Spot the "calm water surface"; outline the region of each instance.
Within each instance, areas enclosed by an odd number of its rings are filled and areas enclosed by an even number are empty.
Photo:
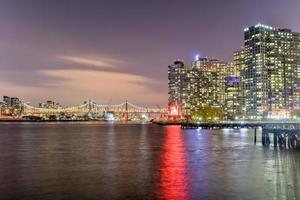
[[[183,130],[176,126],[160,126],[148,124],[141,125],[127,124],[74,123],[9,123],[0,125],[0,199],[47,199],[51,200],[60,199],[183,199],[300,199],[300,152],[293,150],[278,150],[271,148],[264,148],[259,144],[253,145],[253,131],[244,129],[240,130]]]

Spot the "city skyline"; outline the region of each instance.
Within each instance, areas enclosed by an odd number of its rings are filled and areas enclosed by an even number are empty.
[[[1,27],[0,68],[0,95],[16,96],[35,104],[50,99],[63,104],[75,104],[87,99],[91,99],[98,102],[121,102],[125,99],[134,100],[137,104],[146,105],[166,105],[168,96],[167,81],[167,65],[177,58],[185,59],[187,64],[193,61],[196,54],[213,57],[223,61],[233,61],[233,51],[239,50],[243,43],[242,32],[244,28],[259,22],[277,27],[289,28],[297,32],[300,32],[300,23],[297,19],[297,9],[300,5],[298,1],[272,1],[268,0],[263,2],[259,1],[231,1],[227,5],[219,6],[221,1],[190,1],[186,3],[178,1],[155,1],[147,3],[114,1],[106,2],[89,1],[85,3],[73,0],[71,4],[66,1],[28,1],[24,2],[16,1],[0,1],[0,23]]]
[[[244,46],[238,51],[234,53],[234,63],[227,63],[214,59],[197,57],[190,67],[180,60],[176,61],[168,67],[169,102],[169,106],[174,107],[179,107],[179,113],[189,119],[196,120],[201,120],[209,113],[205,120],[219,120],[224,118],[229,120],[250,119],[297,118],[299,109],[300,97],[299,93],[300,51],[300,33],[294,31],[286,28],[273,27],[260,23],[244,29]]]

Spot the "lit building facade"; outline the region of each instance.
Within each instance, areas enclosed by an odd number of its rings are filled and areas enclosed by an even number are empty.
[[[3,96],[3,103],[5,107],[10,107],[11,102],[10,104],[11,101],[11,98],[7,96]]]
[[[9,115],[14,116],[20,114],[22,111],[22,103],[19,98],[15,97],[3,96],[3,101],[0,107],[1,113],[1,115]]]
[[[230,72],[232,76],[239,77],[243,76],[243,73],[245,69],[245,51],[243,47],[241,50],[234,52],[233,65],[232,70]]]
[[[20,106],[20,102],[21,103],[19,98],[15,97],[3,96],[3,102],[5,107],[8,108],[12,107],[16,107]]]
[[[300,49],[300,34],[287,29],[280,29],[260,24],[244,29],[244,51],[245,67],[242,71],[245,107],[246,115],[251,119],[271,118],[277,116],[284,117],[288,117],[291,111],[299,108],[299,97]]]
[[[223,108],[225,105],[225,77],[227,76],[227,72],[228,65],[224,62],[214,59],[200,58],[192,63],[191,76],[192,78],[190,82],[190,90],[192,91],[190,99],[191,103],[195,108],[199,107],[208,106],[219,108]]]
[[[21,103],[19,98],[15,97],[11,97],[11,102],[10,106],[12,107],[16,107],[20,106],[20,102]]]
[[[229,76],[225,78],[225,109],[226,119],[229,120],[236,120],[244,118],[243,113],[244,115],[243,106],[243,93],[242,82],[240,77],[233,76]]]
[[[168,103],[169,106],[176,105],[177,109],[178,107],[178,112],[183,110],[182,108],[186,101],[186,97],[187,91],[186,92],[187,87],[184,85],[186,85],[188,81],[186,80],[187,76],[187,70],[183,61],[179,60],[175,60],[173,64],[168,66],[168,85],[169,93],[168,91],[169,96]]]
[[[245,108],[244,91],[244,87],[243,76],[245,68],[245,52],[243,48],[241,50],[234,52],[234,59],[229,69],[229,75],[226,79],[225,84],[225,95],[226,95],[225,99],[226,103],[225,107],[226,111],[226,118],[229,119],[244,119],[245,117]]]
[[[169,105],[176,103],[180,105],[181,115],[189,119],[193,113],[200,107],[211,107],[223,109],[225,105],[225,79],[228,73],[227,69],[228,65],[224,62],[215,59],[201,58],[197,58],[192,64],[190,68],[186,67],[182,61],[175,61],[174,64],[169,66],[168,74],[169,84]]]

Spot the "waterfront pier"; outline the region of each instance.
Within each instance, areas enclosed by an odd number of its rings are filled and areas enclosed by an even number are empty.
[[[236,121],[232,122],[228,122],[224,121],[225,122],[216,122],[194,123],[182,123],[180,128],[187,129],[195,128],[208,129],[219,129],[232,128],[230,129],[245,128],[254,129],[254,143],[258,142],[257,141],[257,135],[258,129],[261,130],[261,134],[262,136],[261,141],[263,146],[269,146],[272,142],[274,147],[286,148],[293,149],[300,149],[300,122],[273,122],[269,121],[261,122],[256,122],[252,121],[248,122],[241,121],[241,122]]]
[[[264,145],[268,145],[271,143],[270,139],[270,135],[273,135],[273,142],[274,148],[278,146],[282,148],[283,147],[287,147],[290,149],[296,149],[294,148],[300,149],[300,123],[278,123],[276,124],[267,124],[262,127],[262,144]]]

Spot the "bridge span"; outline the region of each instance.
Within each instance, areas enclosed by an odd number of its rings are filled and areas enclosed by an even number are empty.
[[[61,115],[61,114],[77,116],[92,115],[101,115],[109,113],[118,116],[120,116],[126,120],[130,120],[131,117],[135,115],[147,115],[147,117],[151,118],[151,116],[163,115],[163,116],[167,114],[167,110],[164,108],[154,108],[138,106],[126,101],[119,104],[98,104],[90,100],[80,105],[77,105],[65,107],[53,108],[47,108],[35,107],[27,104],[23,104],[23,108],[22,115],[25,116],[44,116]]]

